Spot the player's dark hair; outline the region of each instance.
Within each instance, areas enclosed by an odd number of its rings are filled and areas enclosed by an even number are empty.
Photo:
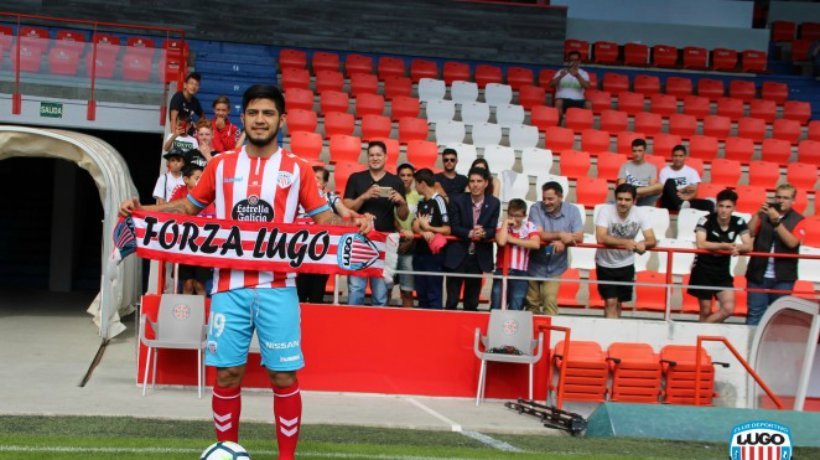
[[[632,148],[637,147],[642,147],[646,150],[647,144],[647,143],[645,139],[641,138],[637,138],[632,141],[631,146]]]
[[[199,165],[194,163],[190,163],[184,167],[182,171],[182,175],[185,177],[190,177],[197,171],[203,171],[204,169],[203,167]]]
[[[317,172],[322,172],[323,181],[326,183],[329,181],[329,171],[325,168],[322,166],[318,165],[314,165],[312,168],[315,174]]]
[[[622,183],[616,187],[614,194],[616,198],[619,194],[623,193],[627,193],[631,195],[634,201],[637,197],[637,191],[636,187],[630,184],[626,183]]]
[[[526,214],[527,209],[526,208],[526,203],[524,200],[516,198],[511,200],[508,204],[507,209],[508,214],[514,211],[522,211]]]
[[[542,185],[542,193],[552,189],[558,196],[563,197],[563,188],[559,182],[553,181],[548,181]]]
[[[490,174],[488,170],[484,168],[478,167],[473,167],[469,169],[468,178],[474,175],[478,175],[479,176],[486,181],[489,181],[490,177]]]
[[[446,155],[452,155],[456,157],[457,159],[458,155],[458,154],[456,150],[452,148],[446,148],[442,151],[441,156],[443,157]]]
[[[367,153],[373,147],[380,147],[387,156],[388,149],[385,143],[381,141],[371,141],[370,143],[369,141],[367,148]]]
[[[423,183],[431,187],[435,185],[436,179],[435,181],[435,176],[432,171],[428,168],[424,168],[415,172],[414,179],[419,183]]]
[[[716,201],[717,203],[728,200],[732,202],[735,206],[738,200],[738,196],[736,192],[728,188],[721,191],[717,194]]]
[[[285,100],[284,96],[278,87],[271,85],[264,85],[258,84],[248,88],[243,95],[242,110],[244,112],[251,101],[257,99],[268,99],[273,101],[278,112],[282,114],[286,113]]]
[[[687,154],[687,151],[685,146],[679,144],[673,147],[672,152],[673,153],[680,151],[685,155]]]
[[[188,80],[193,79],[198,82],[201,82],[201,74],[197,72],[190,72],[185,78],[185,80],[186,84]]]

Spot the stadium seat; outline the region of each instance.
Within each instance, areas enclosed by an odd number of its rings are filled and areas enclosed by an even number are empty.
[[[671,76],[666,79],[665,93],[674,96],[678,99],[682,99],[686,96],[691,95],[693,86],[691,78]]]
[[[711,65],[713,70],[724,71],[732,71],[736,70],[738,63],[738,52],[735,50],[724,48],[717,48],[712,50],[711,55]]]
[[[435,142],[423,140],[412,140],[407,142],[406,154],[407,160],[410,163],[417,169],[426,168],[435,169],[438,156],[438,147]]]
[[[636,310],[643,311],[658,311],[662,312],[666,310],[666,288],[663,286],[666,282],[666,275],[655,271],[637,271],[636,276],[635,295],[634,304]],[[657,287],[643,285],[645,284],[659,284]]]
[[[782,104],[787,100],[789,93],[789,89],[788,84],[771,81],[764,81],[761,86],[761,98],[770,100],[774,100],[778,104]]]
[[[550,84],[557,72],[555,69],[544,68],[539,71],[538,78],[538,86],[542,87],[548,92],[554,93],[554,88],[551,87]]]
[[[666,155],[658,155],[648,154],[644,157],[646,162],[653,164],[658,172],[662,170],[666,165]]]
[[[343,112],[325,112],[324,117],[324,125],[325,137],[329,138],[337,134],[341,134],[351,136],[355,128],[355,117],[351,114]]]
[[[361,93],[355,99],[355,107],[356,115],[359,119],[367,115],[384,115],[385,103],[383,96],[379,94]],[[354,74],[354,76],[363,75],[367,75],[365,74]]]
[[[718,184],[714,184],[710,182],[702,182],[698,187],[696,197],[704,199],[708,198],[715,199],[718,193],[727,187],[724,185]]]
[[[287,103],[288,110],[295,109],[313,110],[314,102],[314,95],[313,90],[301,88],[290,88],[284,90]]]
[[[652,94],[650,97],[650,112],[655,113],[667,118],[673,114],[677,113],[677,100],[675,96],[666,94]]]
[[[497,66],[485,64],[478,64],[475,68],[475,81],[480,88],[484,88],[490,83],[494,83],[501,84],[503,81],[503,76],[501,68]]]
[[[744,100],[732,97],[728,98],[718,98],[717,109],[717,115],[728,117],[731,121],[736,121],[744,116]]]
[[[290,134],[290,151],[304,159],[313,160],[319,160],[323,146],[323,140],[321,135],[315,132],[297,131],[292,131]]]
[[[729,117],[717,115],[707,115],[703,121],[703,133],[707,136],[711,136],[721,139],[729,137],[731,130],[731,120]]]
[[[358,162],[339,162],[334,165],[333,177],[334,179],[334,188],[338,194],[343,196],[344,194],[349,177],[354,173],[367,169],[364,165]]]
[[[689,157],[691,158],[687,158],[685,164],[696,170],[701,178],[701,180],[704,176],[704,160],[697,158],[693,158]]]
[[[512,148],[516,150],[522,151],[527,148],[537,147],[539,139],[539,133],[537,128],[530,125],[518,124],[509,126],[509,143]]]
[[[669,117],[669,127],[668,132],[671,134],[676,134],[682,136],[684,139],[689,138],[694,135],[697,129],[697,121],[695,116],[686,114],[674,114]]]
[[[633,78],[633,88],[634,92],[642,94],[645,96],[651,96],[649,95],[660,93],[660,80],[658,76],[639,74]]]
[[[590,248],[571,247],[569,250],[570,268],[575,269],[588,271],[590,276],[590,280],[594,279],[595,271],[595,255],[596,249]],[[589,244],[597,244],[595,235],[591,234],[583,234],[583,242]],[[599,308],[603,306],[602,301],[598,295],[598,303],[596,304]],[[586,212],[584,206],[577,204],[583,212],[582,217]],[[590,301],[589,305],[593,307],[593,303]],[[592,299],[592,293],[590,293],[590,300]],[[595,291],[594,287],[591,287],[592,291]],[[589,283],[588,286],[593,286]]]
[[[665,68],[673,68],[678,66],[678,50],[676,47],[667,45],[656,45],[652,47],[652,62],[654,66]]]
[[[50,50],[48,54],[49,72],[54,75],[59,75],[72,76],[77,75],[79,69],[80,55],[80,51],[75,48],[67,48],[56,46]]]
[[[756,89],[754,81],[736,80],[731,80],[729,84],[729,97],[739,99],[746,101],[750,101],[756,97]]]
[[[795,210],[805,216],[806,214],[806,210],[808,206],[808,199],[806,191],[798,190],[792,205]]]
[[[616,182],[620,168],[628,159],[627,155],[601,151],[597,156],[597,177],[607,180],[609,182]]]
[[[678,135],[662,133],[654,133],[652,140],[652,153],[656,155],[666,156],[671,154],[673,148],[678,145],[682,145],[682,138]],[[640,131],[637,126],[637,116],[636,119],[636,131]]]
[[[286,126],[289,132],[302,131],[315,132],[317,128],[318,124],[317,114],[311,110],[297,109],[289,109],[287,115],[287,124]]]
[[[518,103],[527,110],[531,110],[535,106],[541,106],[546,104],[546,93],[545,89],[539,86],[527,85],[521,85],[518,89]]]
[[[627,130],[628,124],[628,115],[625,111],[606,110],[601,113],[600,120],[600,129],[605,131],[614,132],[618,132]],[[567,127],[571,127],[568,120]]]
[[[754,152],[754,141],[750,139],[738,137],[730,137],[725,139],[724,152],[724,158],[726,159],[739,161],[745,164],[752,160]]]
[[[585,129],[589,129],[593,127],[594,119],[592,110],[572,107],[565,111],[565,126],[574,131],[579,132]]]
[[[418,95],[420,100],[423,101],[437,100],[444,99],[446,92],[446,85],[444,81],[435,79],[423,78],[418,81]]]
[[[451,61],[446,61],[443,65],[443,71],[442,75],[443,79],[447,85],[451,85],[456,81],[471,81],[471,73],[470,66],[466,63]]]
[[[410,75],[412,82],[418,84],[422,78],[438,79],[439,74],[438,65],[436,61],[416,58],[411,60],[410,67]]]
[[[561,153],[559,165],[560,175],[575,179],[588,176],[591,163],[589,152],[572,150],[566,150]]]
[[[662,371],[659,355],[655,353],[650,345],[645,343],[629,343],[617,342],[610,345],[608,349],[607,357],[612,375],[612,386],[610,400],[616,402],[658,404],[661,392],[661,383]]]
[[[690,95],[683,98],[683,113],[694,116],[698,119],[702,119],[710,114],[710,102],[708,98],[701,96]]]
[[[397,97],[410,97],[412,94],[412,82],[409,77],[393,76],[389,76],[384,79],[384,96],[386,100],[391,100]]]
[[[320,70],[315,73],[315,90],[320,94],[326,91],[332,91],[343,92],[344,84],[344,76],[341,72],[328,70]]]
[[[629,91],[630,88],[629,77],[623,74],[610,72],[605,72],[603,78],[603,84],[602,89],[612,94],[616,94],[625,91]]]
[[[631,157],[632,151],[631,145],[633,140],[638,139],[645,139],[645,135],[641,132],[634,131],[622,131],[616,134],[616,152],[624,154]]]
[[[338,112],[347,112],[350,104],[348,94],[344,92],[334,91],[329,90],[320,94],[320,107],[321,113]]]
[[[663,347],[660,354],[662,369],[666,379],[666,384],[664,396],[664,402],[671,404],[679,404],[694,405],[695,401],[694,393],[696,384],[699,385],[699,396],[697,401],[699,406],[710,406],[715,395],[715,373],[709,353],[703,349],[701,356],[701,361],[697,363],[696,346],[684,345],[668,345]],[[696,369],[700,367],[700,382],[695,381]]]
[[[797,121],[802,125],[806,124],[812,116],[811,105],[809,102],[792,100],[788,100],[783,103],[783,118]]]
[[[561,372],[562,367],[566,366],[564,372],[565,378],[563,396],[564,400],[592,402],[602,402],[606,399],[608,375],[608,364],[606,360],[606,356],[597,342],[573,340],[569,342],[568,356],[564,356],[564,340],[558,342],[553,350],[552,362],[557,368],[557,372]]]
[[[619,54],[619,47],[617,43],[606,41],[598,41],[593,44],[593,62],[601,64],[612,64],[617,63]]]
[[[484,96],[485,102],[492,106],[497,106],[511,103],[513,94],[512,89],[509,85],[493,82],[487,82],[484,88]]]
[[[474,125],[480,123],[484,123],[488,121],[491,113],[489,104],[482,102],[477,102],[467,102],[461,103],[461,107],[460,112],[462,120],[466,125]]]
[[[98,47],[98,52],[95,61],[94,58],[93,53],[86,53],[85,60],[86,76],[90,78],[92,73],[92,59],[96,63],[93,67],[95,79],[105,78],[109,79],[114,77],[117,64],[117,55],[119,46],[115,46],[116,50],[105,47],[106,51],[102,51],[103,48]],[[21,67],[25,68],[22,64]]]
[[[605,203],[609,192],[606,179],[600,178],[594,178],[584,175],[575,179],[576,183],[576,202],[585,206],[586,209],[593,208],[596,204]],[[562,160],[563,163],[563,155]]]
[[[759,99],[754,99],[749,102],[749,117],[758,118],[765,120],[767,123],[771,123],[775,120],[777,105],[773,100]]]
[[[340,68],[340,59],[338,54],[334,52],[319,51],[315,51],[312,56],[312,69],[315,75],[320,71],[331,71],[338,72]]]
[[[820,141],[817,141],[808,139],[800,142],[798,149],[798,161],[800,162],[817,164],[820,163]]]
[[[559,154],[566,150],[572,150],[574,147],[574,133],[571,129],[555,126],[550,126],[545,129],[545,143],[546,147]]]
[[[523,67],[511,66],[506,69],[506,81],[513,89],[520,92],[521,88],[527,86],[532,86],[534,83],[534,74],[532,69]]]
[[[804,22],[800,24],[799,31],[799,36],[801,39],[812,40],[820,40],[820,23],[816,22]]]
[[[695,242],[695,236],[694,232],[697,224],[700,218],[706,216],[709,212],[690,208],[685,208],[680,210],[678,214],[676,236],[678,241]],[[679,255],[677,254],[673,257],[677,258]]]
[[[458,153],[459,161],[456,167],[456,171],[460,174],[467,175],[474,160],[478,158],[478,155],[476,147],[470,144],[456,143],[446,143],[446,147],[455,149]]]
[[[761,159],[765,161],[784,165],[788,163],[791,157],[791,146],[789,142],[784,140],[769,138],[763,141],[761,152]]]
[[[712,160],[711,171],[711,177],[710,182],[711,184],[723,187],[735,187],[737,186],[741,176],[740,162],[732,159],[717,158],[717,159]]]
[[[766,127],[766,123],[763,119],[748,117],[742,117],[738,122],[738,137],[741,137],[751,139],[757,143],[762,142],[765,137]]]
[[[605,152],[609,150],[610,146],[610,134],[608,131],[592,129],[586,129],[581,132],[581,150],[594,153],[599,152]]]
[[[725,91],[724,84],[722,80],[706,78],[702,78],[698,80],[697,87],[697,92],[699,96],[708,98],[709,100],[714,101],[725,95]]]
[[[428,101],[425,105],[425,115],[428,121],[432,123],[436,123],[442,121],[453,120],[455,116],[455,103],[450,100],[445,100],[434,100]]]
[[[647,45],[639,43],[628,43],[624,45],[624,65],[641,66],[646,66],[649,62],[649,49]]]
[[[717,158],[718,154],[718,140],[716,137],[701,135],[693,135],[689,141],[689,153],[692,159],[693,158],[701,159],[707,162],[711,162]]]
[[[526,148],[522,151],[521,158],[522,170],[528,174],[541,171],[550,171],[553,164],[553,155],[551,151],[547,149],[543,149],[535,147]]]
[[[502,136],[501,126],[494,123],[485,122],[473,125],[471,133],[472,140],[472,144],[479,148],[481,148],[487,145],[496,145],[500,143]]]
[[[532,106],[530,113],[530,123],[538,128],[540,132],[545,132],[548,127],[553,127],[557,126],[559,117],[557,108],[543,105]]]
[[[752,184],[769,189],[774,189],[779,181],[780,177],[780,169],[778,164],[770,161],[750,161],[748,172],[749,176],[749,183]]]
[[[634,117],[638,113],[644,112],[645,108],[645,98],[643,93],[624,91],[619,93],[618,94],[618,110],[626,113]]]
[[[427,140],[429,133],[429,128],[426,119],[408,117],[404,117],[399,120],[399,131],[398,139],[401,144],[405,144],[412,140]],[[436,129],[438,132],[438,127],[443,123],[436,123]]]
[[[795,162],[787,164],[787,182],[794,186],[800,190],[816,190],[815,185],[817,181],[818,164],[799,163]]]
[[[281,70],[288,68],[306,69],[307,65],[307,55],[304,51],[292,49],[281,49],[279,53],[279,66]]]
[[[809,51],[811,46],[813,42],[810,40],[799,39],[791,42],[791,61],[795,63],[804,62],[809,61]]]
[[[330,137],[330,142],[329,149],[331,162],[338,168],[339,164],[346,163],[356,164],[362,166],[359,161],[362,153],[362,143],[360,138],[352,135],[337,134]]]
[[[408,96],[396,96],[391,102],[391,116],[392,120],[397,121],[405,117],[417,118],[420,113],[420,101],[416,98]]]
[[[741,54],[741,72],[763,72],[766,70],[767,60],[767,53],[756,50],[744,50]]]
[[[612,97],[608,91],[603,91],[590,89],[585,92],[586,99],[594,113],[599,114],[603,111],[612,109]]]
[[[773,123],[772,138],[779,139],[787,141],[792,144],[797,144],[801,134],[801,127],[799,121],[782,118],[777,118]]]
[[[456,143],[462,143],[466,134],[465,123],[458,121],[444,121],[446,122],[436,123],[435,130],[435,138],[437,143],[441,145],[446,145]]]
[[[580,289],[580,274],[578,270],[573,268],[568,268],[561,276],[562,281],[560,284],[557,296],[557,303],[559,307],[584,307],[580,305],[577,300],[577,295]]]
[[[705,48],[692,46],[682,48],[682,67],[685,69],[707,69],[708,67],[707,60],[708,62],[708,52]]]
[[[350,76],[350,92],[352,96],[356,97],[362,94],[378,94],[379,84],[378,78],[375,75],[367,73],[355,73]]]
[[[797,28],[795,22],[783,20],[776,20],[771,22],[770,26],[771,32],[771,40],[775,42],[789,42],[794,40]]]
[[[736,210],[742,213],[753,213],[757,212],[763,202],[767,201],[767,192],[766,187],[760,186],[742,185],[744,186],[737,186],[735,189],[738,195],[738,200]]]
[[[152,62],[151,58],[143,54],[130,53],[126,52],[122,59],[122,75],[124,80],[131,81],[145,82],[149,81],[152,69]],[[27,71],[26,67],[21,62],[21,68],[23,71]]]
[[[346,56],[345,63],[345,71],[348,77],[356,73],[364,73],[373,74],[373,59],[369,56],[352,53]]]
[[[362,117],[361,126],[361,137],[364,142],[378,138],[389,138],[392,131],[392,122],[389,117],[382,115],[376,115],[370,114]]]
[[[566,39],[564,42],[563,54],[565,59],[566,59],[569,53],[573,51],[577,51],[581,56],[582,62],[589,62],[590,47],[588,42],[583,40],[573,39]]]
[[[389,78],[396,77],[405,77],[405,64],[403,59],[389,56],[381,56],[378,60],[377,69],[377,73],[380,80],[385,81]]]
[[[496,145],[484,145],[483,157],[488,163],[492,171],[498,171],[511,170],[516,160],[515,152],[513,148],[511,147]]]
[[[592,71],[587,70],[587,71],[589,78],[590,89],[597,89],[600,87],[597,75],[597,73]]]
[[[287,90],[293,88],[310,89],[310,74],[306,69],[293,67],[290,67],[282,69],[280,82],[283,89]]]
[[[651,137],[655,137],[660,134],[662,134],[662,118],[660,114],[648,112],[640,112],[634,115],[634,130],[642,132]]]
[[[455,81],[450,84],[451,99],[455,102],[460,103],[473,102],[477,101],[479,92],[477,84],[475,82],[461,81]]]

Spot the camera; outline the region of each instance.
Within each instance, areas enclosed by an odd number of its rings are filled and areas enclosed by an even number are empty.
[[[388,198],[389,198],[391,193],[393,189],[392,187],[388,187],[380,186],[379,189],[379,197]]]
[[[775,209],[777,211],[781,211],[781,207],[780,203],[776,202],[768,202],[767,205],[771,208]]]

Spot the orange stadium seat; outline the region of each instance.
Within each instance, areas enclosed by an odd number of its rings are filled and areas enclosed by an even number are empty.
[[[697,121],[695,116],[687,114],[674,114],[669,117],[669,128],[668,132],[671,134],[676,134],[680,135],[684,138],[689,138],[695,134],[697,127]]]
[[[378,138],[389,138],[392,130],[392,121],[388,116],[369,114],[362,117],[361,126],[361,137],[363,141],[367,141]]]
[[[436,162],[438,157],[438,147],[436,143],[424,140],[412,140],[407,142],[407,147],[406,154],[408,163],[409,162],[417,169],[426,168],[435,169]]]
[[[683,113],[694,116],[698,119],[702,119],[710,114],[710,102],[708,98],[701,96],[690,95],[683,98]]]
[[[774,100],[778,104],[782,104],[787,100],[789,93],[789,88],[787,84],[778,82],[766,81],[761,84],[761,98],[770,100]]]
[[[588,305],[592,308],[604,308],[604,302],[599,293],[597,287],[597,270],[590,270],[588,274],[588,278],[589,282],[587,285],[588,291]]]
[[[707,63],[708,59],[708,52],[705,48],[692,46],[689,46],[682,49],[683,62],[682,67],[686,69],[707,69],[708,67]]]
[[[656,67],[673,68],[678,66],[678,49],[675,47],[667,45],[656,45],[652,47],[652,62]]]
[[[597,177],[602,178],[610,182],[616,182],[620,168],[628,159],[627,155],[601,151],[597,156]]]
[[[738,63],[738,52],[735,50],[724,48],[717,48],[712,50],[711,55],[711,64],[713,70],[726,71],[732,71],[736,70]]]
[[[561,282],[559,288],[557,296],[557,302],[560,307],[582,307],[577,300],[577,295],[580,289],[580,274],[578,270],[573,268],[569,268],[561,275],[561,279],[567,282]]]
[[[287,115],[287,124],[286,126],[289,132],[302,131],[315,132],[317,128],[318,124],[317,114],[311,110],[297,109],[289,109]]]
[[[603,77],[603,85],[602,89],[613,94],[619,93],[623,91],[628,91],[630,88],[629,77],[623,74],[610,72],[606,72]]]
[[[758,118],[765,120],[767,123],[771,123],[775,120],[777,104],[773,100],[759,99],[754,99],[749,102],[749,117]]]
[[[350,92],[352,96],[356,97],[362,94],[378,94],[379,84],[378,78],[375,75],[367,73],[355,73],[349,77],[350,81]]]
[[[761,156],[762,160],[773,162],[776,164],[787,164],[791,157],[791,145],[789,141],[778,139],[769,138],[764,140],[762,143]]]
[[[654,137],[662,133],[662,118],[660,114],[648,112],[640,112],[634,115],[634,130],[642,132],[650,137]]]
[[[628,43],[624,45],[624,65],[643,66],[649,65],[649,49],[647,45],[639,43]]]
[[[787,182],[793,185],[798,189],[805,190],[816,190],[815,185],[817,181],[817,173],[818,168],[817,164],[801,163],[794,162],[787,165]]]
[[[716,101],[719,98],[725,96],[725,88],[722,80],[705,78],[698,79],[697,90],[699,96],[705,97],[712,101]]]
[[[740,99],[746,101],[750,101],[756,97],[756,89],[754,81],[736,80],[731,80],[729,84],[729,97]]]
[[[571,129],[557,126],[550,126],[545,129],[545,141],[546,147],[550,149],[555,153],[559,153],[568,150],[572,150],[574,147],[575,138],[574,133]]]
[[[699,392],[698,405],[705,406],[710,406],[715,395],[714,374],[715,374],[710,355],[703,349],[700,362],[696,362],[696,346],[680,345],[666,345],[661,351],[660,355],[663,372],[666,378],[666,385],[664,397],[664,402],[671,404],[678,404],[695,405],[695,385],[698,385]],[[695,380],[697,366],[701,368],[700,381]]]
[[[806,124],[811,117],[811,103],[803,101],[790,100],[783,103],[783,118],[797,121],[802,124]]]
[[[650,112],[655,113],[667,118],[677,112],[677,100],[675,96],[667,94],[662,94],[652,94],[650,97]]]
[[[696,197],[704,199],[709,198],[715,199],[718,193],[726,188],[726,186],[722,184],[716,184],[709,182],[701,182],[698,187]]]
[[[404,96],[397,96],[391,102],[391,118],[395,121],[402,119],[401,118],[407,117],[418,118],[420,111],[420,100],[414,97]]]
[[[717,185],[723,187],[736,187],[740,179],[741,175],[740,162],[736,160],[717,158],[712,160],[711,171],[711,175],[710,184]]]
[[[400,96],[405,97],[410,97],[412,94],[412,82],[410,78],[398,76],[389,76],[384,79],[384,95],[385,99],[390,100]]]
[[[600,114],[600,129],[605,131],[616,132],[627,130],[628,124],[628,115],[625,111],[605,110]],[[567,125],[570,127],[568,122]]]
[[[288,110],[293,109],[313,110],[314,102],[314,94],[311,89],[298,88],[291,88],[285,89],[285,94]]]
[[[581,131],[585,129],[589,129],[593,127],[594,119],[592,110],[572,107],[565,111],[565,126],[577,132]]]
[[[703,121],[703,131],[704,135],[718,137],[716,138],[723,139],[729,137],[731,130],[731,120],[729,117],[717,115],[707,115]]]
[[[552,80],[557,72],[555,69],[549,69],[545,68],[540,70],[538,76],[538,86],[545,88],[548,92],[553,91],[554,93],[554,88],[551,88],[550,84]]]
[[[352,135],[355,128],[355,119],[353,115],[345,112],[326,112],[324,115],[324,123],[325,137],[329,138],[337,134]]]
[[[767,58],[767,53],[755,50],[744,50],[741,55],[741,71],[746,72],[763,72],[766,70]]]
[[[340,164],[351,163],[361,165],[359,161],[362,153],[362,143],[360,138],[355,136],[349,135],[337,134],[330,137],[330,161],[338,168]]]
[[[471,73],[470,66],[464,62],[446,61],[443,66],[443,79],[448,86],[452,84],[452,82],[457,80],[464,81],[471,81]]]
[[[817,141],[808,139],[800,142],[798,149],[798,162],[813,163],[815,164],[820,163],[820,141]]]
[[[700,177],[703,178],[704,174],[704,160],[697,158],[687,158],[686,164],[697,171]]]
[[[782,118],[779,118],[774,120],[773,124],[772,137],[778,139],[785,140],[796,145],[801,134],[801,126],[799,121]]]
[[[301,50],[289,49],[281,49],[279,55],[279,65],[280,69],[293,68],[306,69],[307,65],[307,53]]]
[[[475,81],[480,88],[484,88],[488,83],[503,83],[503,76],[501,68],[497,66],[484,64],[480,64],[475,67]]]
[[[691,78],[671,76],[666,79],[665,93],[672,95],[679,99],[692,94],[692,88],[693,86]]]
[[[353,173],[365,170],[365,166],[357,162],[339,162],[334,165],[334,173],[333,171],[335,189],[340,195],[344,195],[345,189],[349,178]]]
[[[820,141],[820,120],[814,120],[809,122],[807,138],[814,141]]]
[[[765,120],[757,118],[747,117],[742,117],[738,122],[738,137],[748,138],[758,143],[762,142],[765,137],[766,127]]]
[[[527,86],[532,86],[534,83],[534,74],[532,69],[523,67],[512,66],[507,68],[506,78],[507,82],[512,88],[512,89],[520,92],[521,88]]]
[[[587,152],[604,152],[609,150],[610,142],[610,133],[607,131],[592,129],[584,129],[581,134],[581,149]]]
[[[643,93],[624,91],[619,93],[618,94],[618,110],[619,110],[633,116],[644,111],[645,105],[645,97]]]
[[[587,177],[591,165],[590,154],[584,151],[566,150],[561,153],[559,167],[561,175],[574,179],[578,179],[582,177]]]
[[[618,43],[606,41],[598,41],[593,44],[593,62],[604,64],[612,64],[617,63],[619,55],[619,48]]]
[[[725,139],[724,152],[724,158],[739,161],[743,163],[748,163],[752,159],[754,152],[754,142],[752,139],[737,137],[729,137]]]
[[[315,75],[320,71],[331,71],[338,72],[340,68],[340,58],[338,53],[323,51],[315,51],[312,56],[312,69]]]
[[[561,368],[566,366],[563,396],[564,400],[600,402],[605,400],[607,391],[608,367],[606,356],[597,342],[589,341],[575,341],[569,341],[568,356],[564,356],[564,341],[559,341],[553,350],[552,361],[560,373]]]
[[[612,109],[612,99],[609,91],[604,91],[591,89],[585,91],[585,97],[594,113],[600,113],[603,111]]]
[[[601,178],[594,178],[586,176],[576,178],[576,202],[583,205],[589,209],[593,208],[598,204],[605,203],[609,192],[606,179]]]
[[[302,158],[312,160],[319,160],[323,145],[323,140],[321,135],[315,132],[297,131],[290,132],[290,150],[294,153]]]
[[[718,139],[712,136],[698,135],[693,135],[689,141],[689,152],[691,157],[701,159],[705,161],[710,162],[717,158],[718,150]]]
[[[616,152],[624,154],[631,156],[632,152],[631,144],[634,139],[645,139],[645,134],[641,132],[634,131],[622,131],[616,134]]]
[[[806,209],[808,206],[808,201],[807,192],[802,190],[797,190],[796,193],[795,198],[792,205],[795,210],[805,216],[806,214]]]
[[[536,105],[531,108],[530,119],[530,123],[538,128],[540,132],[545,132],[548,128],[557,126],[559,117],[558,110],[554,107],[542,105]]]
[[[317,92],[321,94],[325,91],[333,91],[342,92],[345,81],[344,76],[341,72],[328,70],[315,71],[315,88]]]
[[[413,140],[427,140],[429,133],[429,128],[426,119],[407,117],[399,119],[399,142],[405,144]]]
[[[661,393],[662,368],[659,355],[655,353],[650,345],[645,343],[616,343],[609,345],[607,357],[612,374],[612,380],[611,401],[653,404],[658,404]]]
[[[760,208],[761,204],[767,200],[767,192],[766,187],[758,186],[745,185],[743,186],[737,186],[735,190],[739,196],[736,211],[744,213],[755,213]]]
[[[814,247],[820,247],[820,215],[815,214],[817,215],[809,217],[807,223],[804,227],[806,230],[806,234],[802,242],[804,245]]]
[[[579,52],[583,61],[588,63],[590,49],[589,44],[587,41],[575,39],[566,39],[564,42],[564,57],[566,58],[570,52],[575,51]]]
[[[377,73],[380,80],[384,81],[392,77],[405,77],[405,64],[403,59],[389,56],[381,56],[378,60],[377,69]]]
[[[728,117],[733,121],[737,121],[744,116],[744,100],[732,97],[727,98],[726,97],[718,99],[717,107],[717,115]]]
[[[416,58],[411,60],[410,67],[410,76],[413,82],[417,84],[421,78],[428,78],[437,79],[439,75],[438,65],[436,61]]]
[[[353,53],[346,55],[345,62],[345,72],[348,77],[356,73],[364,73],[373,74],[373,59],[369,56]]]
[[[309,71],[303,68],[290,67],[286,68],[283,68],[281,72],[281,86],[286,90],[293,88],[310,89],[310,76]]]
[[[660,286],[649,286],[638,284],[635,287],[635,295],[634,304],[636,310],[647,311],[666,311],[666,288],[662,285],[666,283],[666,275],[655,271],[638,271],[636,274],[636,283],[657,284]]]
[[[656,155],[660,155],[664,156],[671,155],[672,150],[675,146],[683,144],[681,136],[672,134],[662,133],[658,133],[654,134],[652,145],[652,153]],[[636,120],[636,130],[638,130],[637,125],[637,117]]]
[[[656,171],[661,171],[666,165],[666,160],[664,155],[655,155],[649,154],[645,155],[645,159],[648,163],[652,164],[656,167]]]
[[[334,91],[329,90],[320,94],[320,107],[321,113],[338,112],[348,112],[350,102],[348,94],[344,92]]]
[[[797,29],[795,22],[783,20],[775,20],[770,24],[771,34],[771,40],[775,42],[791,42],[795,37],[795,33]]]
[[[379,94],[361,93],[355,99],[355,104],[356,116],[360,118],[366,115],[384,115],[385,101],[383,96]],[[366,75],[364,74],[353,74],[356,75]]]
[[[526,110],[531,110],[535,106],[541,106],[545,104],[546,98],[546,93],[545,89],[539,86],[529,85],[521,85],[518,89],[518,103]]]
[[[633,78],[633,89],[636,93],[640,93],[646,96],[651,96],[649,95],[660,93],[660,80],[658,76],[638,74]]]
[[[778,164],[770,161],[750,161],[748,172],[749,176],[749,183],[752,184],[769,189],[774,189],[776,186],[780,178],[780,170]]]

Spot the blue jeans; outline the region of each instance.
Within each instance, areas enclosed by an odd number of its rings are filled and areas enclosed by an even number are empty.
[[[371,301],[372,305],[386,305],[388,301],[388,293],[386,284],[383,278],[377,277],[369,278],[365,277],[349,276],[348,281],[348,304],[353,305],[364,305],[365,293],[368,280],[370,280],[371,294]]]
[[[748,310],[746,320],[746,325],[758,325],[763,315],[770,304],[787,294],[765,293],[759,293],[749,292],[747,299]],[[769,289],[791,291],[794,285],[794,281],[777,281],[771,278],[764,278],[762,283],[758,284],[747,280],[747,289]]]
[[[529,283],[527,280],[513,280],[511,279],[507,281],[507,304],[510,310],[522,310]],[[494,279],[491,294],[491,309],[501,309],[501,299],[502,279]],[[522,270],[510,269],[507,274],[514,276],[527,276],[527,272]],[[494,275],[501,275],[501,270],[496,270]]]
[[[415,288],[418,299],[418,305],[420,308],[443,309],[442,277],[438,276],[422,275],[415,275],[414,280]],[[413,270],[421,272],[441,272],[443,269],[443,261],[444,259],[442,254],[415,254],[412,260]]]

